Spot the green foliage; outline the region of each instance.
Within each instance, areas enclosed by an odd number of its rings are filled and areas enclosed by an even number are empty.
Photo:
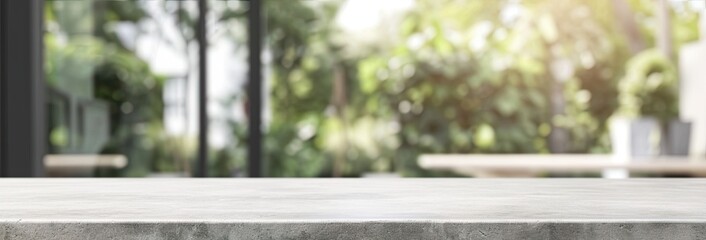
[[[678,116],[678,74],[676,68],[671,61],[658,50],[654,49],[650,49],[640,53],[630,60],[627,64],[627,72],[620,84],[620,102],[621,104],[620,113],[629,116],[649,116],[656,117],[662,121],[667,121]]]
[[[412,11],[405,19],[401,34],[403,40],[390,51],[361,61],[359,68],[360,85],[368,93],[361,98],[374,99],[387,104],[374,105],[379,109],[369,109],[370,112],[388,112],[387,118],[395,120],[401,125],[400,139],[401,145],[390,156],[397,164],[395,169],[408,175],[427,175],[416,167],[416,156],[421,153],[529,153],[546,151],[546,146],[538,132],[540,125],[549,121],[547,92],[548,84],[541,49],[526,49],[522,54],[512,49],[538,40],[540,35],[515,32],[493,13],[493,9],[500,9],[506,2],[500,1],[480,5],[473,1],[451,1],[448,5],[419,1],[420,7]],[[459,12],[452,9],[463,9],[470,17],[453,18]]]
[[[605,151],[594,147],[606,144],[603,140],[605,127],[601,122],[612,114],[615,103],[591,96],[615,95],[615,77],[621,73],[615,71],[614,64],[619,64],[625,53],[618,50],[622,40],[614,26],[612,15],[605,15],[601,8],[610,6],[608,1],[587,2],[583,1],[494,1],[481,4],[477,1],[449,1],[445,4],[439,4],[435,1],[417,1],[418,6],[405,16],[401,29],[401,40],[389,51],[377,51],[357,65],[363,97],[387,104],[366,105],[378,108],[369,112],[386,112],[388,118],[399,121],[401,146],[393,152],[399,166],[396,170],[415,176],[425,176],[429,174],[416,168],[417,155],[423,153],[540,153],[549,152],[547,138],[553,125],[569,129],[572,139],[571,152]],[[567,103],[562,115],[554,116],[550,114],[552,87],[560,81]],[[506,18],[508,9],[515,9],[516,16]],[[555,66],[557,62],[569,64],[561,69]]]
[[[323,114],[331,102],[334,73],[333,71],[340,63],[335,47],[329,41],[335,28],[333,19],[338,8],[337,3],[329,2],[281,1],[265,1],[267,29],[267,45],[272,54],[271,87],[270,92],[272,120],[266,132],[264,145],[267,171],[270,176],[319,176],[328,171],[323,170],[328,165],[326,151],[316,140],[321,137],[327,117]]]

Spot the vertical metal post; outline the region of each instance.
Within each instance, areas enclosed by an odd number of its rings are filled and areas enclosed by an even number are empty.
[[[262,61],[261,57],[262,49],[262,0],[249,0],[248,20],[249,46],[249,68],[248,97],[249,106],[248,147],[248,173],[249,177],[262,177],[263,173],[262,166],[262,106],[263,108],[262,99],[263,82],[262,75]]]
[[[21,1],[1,0],[0,7],[2,21],[0,47],[0,105],[0,176],[7,177],[34,177],[43,175],[43,166],[42,160],[45,154],[47,140],[44,96],[46,91],[43,78],[43,0],[27,0]]]
[[[207,105],[208,101],[207,94],[207,55],[208,47],[206,18],[208,11],[207,0],[199,0],[198,5],[199,14],[198,19],[197,33],[199,54],[198,52],[199,70],[199,74],[198,89],[199,93],[198,97],[199,115],[199,132],[198,155],[196,171],[196,177],[207,177],[208,175],[207,163],[208,159],[208,110]]]

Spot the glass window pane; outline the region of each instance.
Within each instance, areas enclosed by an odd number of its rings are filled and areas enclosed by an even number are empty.
[[[76,1],[48,0],[45,6],[45,69],[48,88],[47,97],[49,154],[44,158],[48,176],[121,176],[132,177],[155,176],[189,176],[193,170],[198,130],[197,106],[198,52],[195,27],[198,11],[197,1]]]
[[[372,176],[458,176],[452,173],[419,168],[417,161],[420,155],[433,153],[486,154],[611,153],[618,145],[611,137],[611,118],[617,116],[655,117],[661,122],[685,117],[697,124],[706,122],[699,109],[702,98],[698,64],[703,43],[698,28],[700,2],[671,1],[666,6],[671,13],[668,19],[660,19],[660,6],[653,1],[509,0],[492,1],[468,0],[407,0],[385,1],[359,0],[268,0],[264,2],[264,127],[264,164],[268,176],[283,177]],[[196,36],[197,1],[93,1],[47,0],[45,38],[50,150],[48,168],[53,176],[189,176],[193,171],[198,131],[198,52]],[[210,0],[207,19],[208,61],[209,176],[246,176],[248,96],[245,91],[247,82],[247,1]],[[640,72],[637,63],[658,64],[659,74]],[[702,153],[706,134],[694,131],[695,143]],[[664,151],[653,140],[649,149]],[[100,169],[79,164],[104,164]],[[655,88],[639,88],[656,82]]]
[[[247,129],[248,105],[246,89],[249,71],[247,58],[249,53],[247,43],[248,37],[247,22],[248,1],[223,0],[209,1],[209,12],[207,24],[209,44],[208,59],[208,89],[210,130],[209,135],[209,176],[216,177],[240,177],[247,176],[247,153],[248,133]]]

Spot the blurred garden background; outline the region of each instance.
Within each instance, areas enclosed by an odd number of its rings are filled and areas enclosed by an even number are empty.
[[[682,46],[699,41],[701,35],[699,22],[706,5],[703,1],[668,1],[666,7],[654,0],[300,0],[264,0],[264,58],[265,91],[263,159],[266,177],[358,177],[368,173],[393,173],[407,177],[455,176],[448,173],[425,171],[416,166],[418,155],[432,153],[611,153],[608,120],[617,113],[635,114],[655,112],[670,117],[678,116],[678,56]],[[196,1],[74,1],[46,0],[45,53],[46,81],[50,87],[48,140],[52,154],[87,153],[122,154],[129,160],[125,168],[96,170],[95,176],[190,176],[195,166],[197,139],[197,90]],[[208,111],[210,124],[209,175],[216,177],[246,176],[248,100],[247,93],[247,1],[213,1],[209,1],[208,29],[209,65]],[[650,66],[657,66],[664,79],[657,90],[625,83]],[[92,114],[80,107],[85,101],[108,113],[103,120],[98,112],[90,123],[70,121],[69,113]],[[627,91],[647,102],[666,103],[636,105],[629,98],[619,96]],[[660,19],[660,8],[668,11],[668,19]],[[658,94],[639,95],[652,90]]]

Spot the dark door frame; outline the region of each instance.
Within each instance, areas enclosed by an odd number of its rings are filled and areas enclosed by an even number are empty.
[[[44,175],[42,160],[46,151],[46,139],[45,132],[46,124],[44,98],[46,94],[43,75],[43,0],[2,0],[0,4],[1,33],[0,62],[0,176],[7,177],[34,177]]]
[[[262,0],[249,0],[248,23],[249,81],[247,90],[249,107],[248,136],[248,177],[262,177],[267,175],[263,170],[262,144],[263,140],[262,127],[262,98],[263,88],[262,65],[261,52],[262,54],[263,18],[263,11]]]

